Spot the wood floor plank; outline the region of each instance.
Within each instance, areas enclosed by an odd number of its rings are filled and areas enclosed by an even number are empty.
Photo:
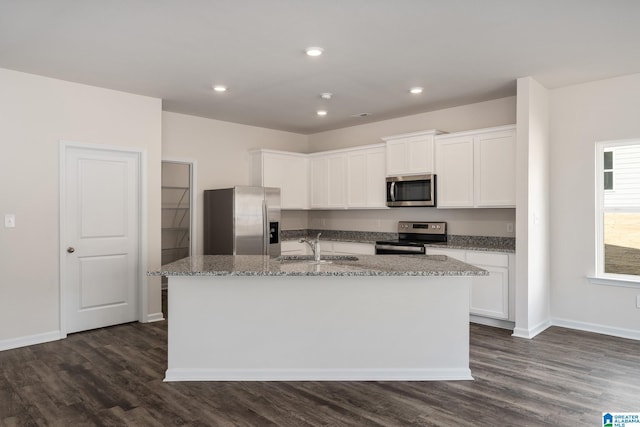
[[[166,367],[166,321],[147,324],[133,323],[70,335],[65,340],[0,352],[0,426],[108,425],[113,426],[382,426],[548,426],[599,425],[602,411],[640,412],[640,342],[596,334],[553,327],[531,340],[512,337],[509,331],[478,325],[470,325],[470,365],[475,381],[405,382],[199,382],[166,383],[162,381]]]

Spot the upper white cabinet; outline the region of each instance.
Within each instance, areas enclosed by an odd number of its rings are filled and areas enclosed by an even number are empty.
[[[516,175],[516,133],[515,126],[501,131],[489,132],[477,135],[474,142],[474,153],[475,195],[476,207],[516,207],[516,193],[515,189]]]
[[[338,208],[344,208],[346,205],[346,172],[347,158],[345,154],[341,152],[310,154],[310,159],[311,179],[310,183],[311,203],[311,208],[323,209]]]
[[[437,204],[439,208],[502,207],[515,207],[515,193],[516,131],[514,125],[435,136],[435,170],[437,177]]]
[[[363,208],[386,207],[385,190],[385,154],[383,145],[378,145],[310,154],[310,188],[311,208],[320,209]]]
[[[309,209],[309,164],[308,156],[304,154],[266,150],[258,150],[250,153],[252,157],[252,163],[251,184],[256,186],[277,187],[281,189],[281,209]]]
[[[386,176],[392,176],[418,174],[433,173],[434,169],[434,137],[442,132],[435,130],[427,130],[429,131],[418,132],[392,136],[382,138],[386,144]]]
[[[384,146],[380,146],[362,149],[355,149],[347,152],[347,208],[369,208],[386,207],[385,180],[385,151]]]

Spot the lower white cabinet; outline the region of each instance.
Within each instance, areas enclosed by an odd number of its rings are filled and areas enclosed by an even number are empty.
[[[506,253],[477,251],[473,250],[444,249],[426,247],[427,255],[446,255],[450,257],[479,267],[488,271],[490,275],[473,277],[472,282],[470,301],[470,314],[501,320],[515,320],[510,311],[510,297],[512,293],[510,286],[510,255]]]
[[[375,245],[372,243],[365,243],[341,241],[336,241],[324,240],[320,239],[321,254],[328,255],[375,255]],[[281,242],[281,255],[311,255],[311,248],[305,243],[300,242],[297,240],[286,240]]]
[[[328,241],[322,242],[322,239],[320,244],[328,244],[330,252],[329,253],[335,255],[375,255],[375,245],[372,243],[346,242],[347,241]],[[326,246],[321,246],[323,252],[325,247]]]

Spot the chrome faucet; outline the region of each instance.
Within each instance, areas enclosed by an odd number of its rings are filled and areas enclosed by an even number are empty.
[[[316,262],[320,262],[321,258],[320,243],[320,237],[322,233],[318,233],[316,237],[313,241],[311,241],[307,239],[300,239],[299,242],[301,243],[305,243],[310,246],[311,249],[313,253],[315,263]]]

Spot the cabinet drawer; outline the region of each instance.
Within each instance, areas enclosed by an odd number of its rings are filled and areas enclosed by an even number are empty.
[[[467,251],[467,255],[466,262],[475,265],[481,265],[501,267],[508,267],[509,263],[507,254],[499,253],[493,253],[474,251]]]

